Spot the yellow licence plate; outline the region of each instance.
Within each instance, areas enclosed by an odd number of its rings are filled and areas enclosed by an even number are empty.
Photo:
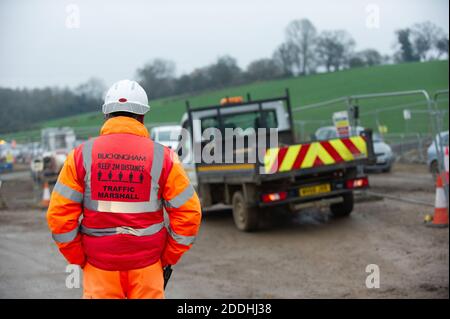
[[[317,185],[305,187],[300,188],[299,192],[300,196],[308,196],[320,194],[325,193],[327,193],[331,191],[331,185],[329,184],[319,184],[321,185]]]

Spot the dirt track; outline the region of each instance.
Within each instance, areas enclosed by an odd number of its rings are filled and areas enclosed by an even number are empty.
[[[425,213],[433,213],[431,208],[388,200],[359,203],[349,219],[330,220],[326,211],[313,210],[280,221],[274,226],[256,233],[243,233],[236,230],[229,212],[224,210],[205,214],[199,238],[193,248],[176,267],[167,289],[167,298],[410,298],[449,298],[449,229],[432,229],[423,226],[422,221]],[[6,181],[1,191],[6,203],[12,209],[0,210],[0,298],[80,298],[82,289],[65,289],[65,262],[52,242],[45,223],[45,214],[44,210],[25,208],[31,201],[26,200],[33,188],[23,175],[24,181]],[[370,176],[375,190],[434,203],[432,182],[425,170],[420,167],[413,171],[409,168],[399,167],[394,173]],[[379,289],[367,289],[365,285],[366,275],[365,269],[368,264],[378,264],[381,275],[381,285]]]

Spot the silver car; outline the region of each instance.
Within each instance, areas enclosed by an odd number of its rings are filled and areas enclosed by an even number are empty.
[[[427,151],[427,165],[429,169],[434,178],[437,175],[439,167],[438,163],[437,152],[436,147],[438,139],[438,135],[436,135],[433,142],[429,147]],[[449,131],[445,131],[440,133],[441,141],[443,147],[448,147],[449,143],[448,136],[449,138]]]
[[[363,167],[367,170],[379,171],[388,172],[390,171],[395,160],[395,157],[390,146],[384,142],[380,135],[374,132],[373,137],[374,152],[376,156],[376,164]],[[334,126],[329,126],[325,127],[322,127],[317,130],[314,137],[318,140],[326,140],[336,138],[338,138],[338,134]],[[357,134],[360,134],[365,128],[358,126],[357,129]]]

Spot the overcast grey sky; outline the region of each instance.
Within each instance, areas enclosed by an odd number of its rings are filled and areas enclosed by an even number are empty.
[[[258,0],[182,0],[148,1],[130,0],[126,1],[52,0],[0,0],[0,86],[15,87],[69,86],[73,87],[93,76],[103,79],[108,85],[119,79],[134,77],[136,69],[157,56],[172,60],[176,63],[178,74],[212,63],[220,55],[229,54],[235,57],[242,68],[254,59],[271,56],[273,51],[284,39],[284,29],[292,19],[309,18],[319,30],[344,29],[350,32],[357,42],[357,49],[375,48],[384,53],[392,54],[392,46],[395,41],[394,31],[399,28],[410,26],[415,23],[429,20],[440,26],[448,33],[449,15],[449,0]],[[369,4],[379,6],[379,28],[367,28],[368,8]],[[73,18],[76,13],[70,4],[75,4],[79,10],[79,28],[70,28],[78,24]]]

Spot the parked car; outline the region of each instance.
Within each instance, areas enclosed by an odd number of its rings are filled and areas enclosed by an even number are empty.
[[[386,143],[385,143],[380,135],[374,132],[373,137],[374,150],[376,157],[376,164],[364,166],[365,170],[374,171],[379,171],[388,172],[390,171],[395,160],[395,157],[390,146]],[[326,140],[336,138],[338,138],[338,134],[336,128],[333,126],[326,126],[318,129],[315,134],[315,138],[318,140]],[[355,132],[359,135],[365,128],[358,126]]]
[[[431,174],[432,174],[434,178],[436,177],[439,170],[438,160],[436,147],[438,139],[438,135],[436,135],[433,142],[432,143],[429,147],[427,151],[427,165]],[[443,147],[448,147],[449,143],[449,131],[447,131],[439,133],[441,138],[441,143]]]
[[[181,126],[177,125],[172,125],[170,126],[160,126],[152,128],[150,134],[152,140],[170,148],[174,150],[176,149],[179,143],[179,139],[181,135]]]

